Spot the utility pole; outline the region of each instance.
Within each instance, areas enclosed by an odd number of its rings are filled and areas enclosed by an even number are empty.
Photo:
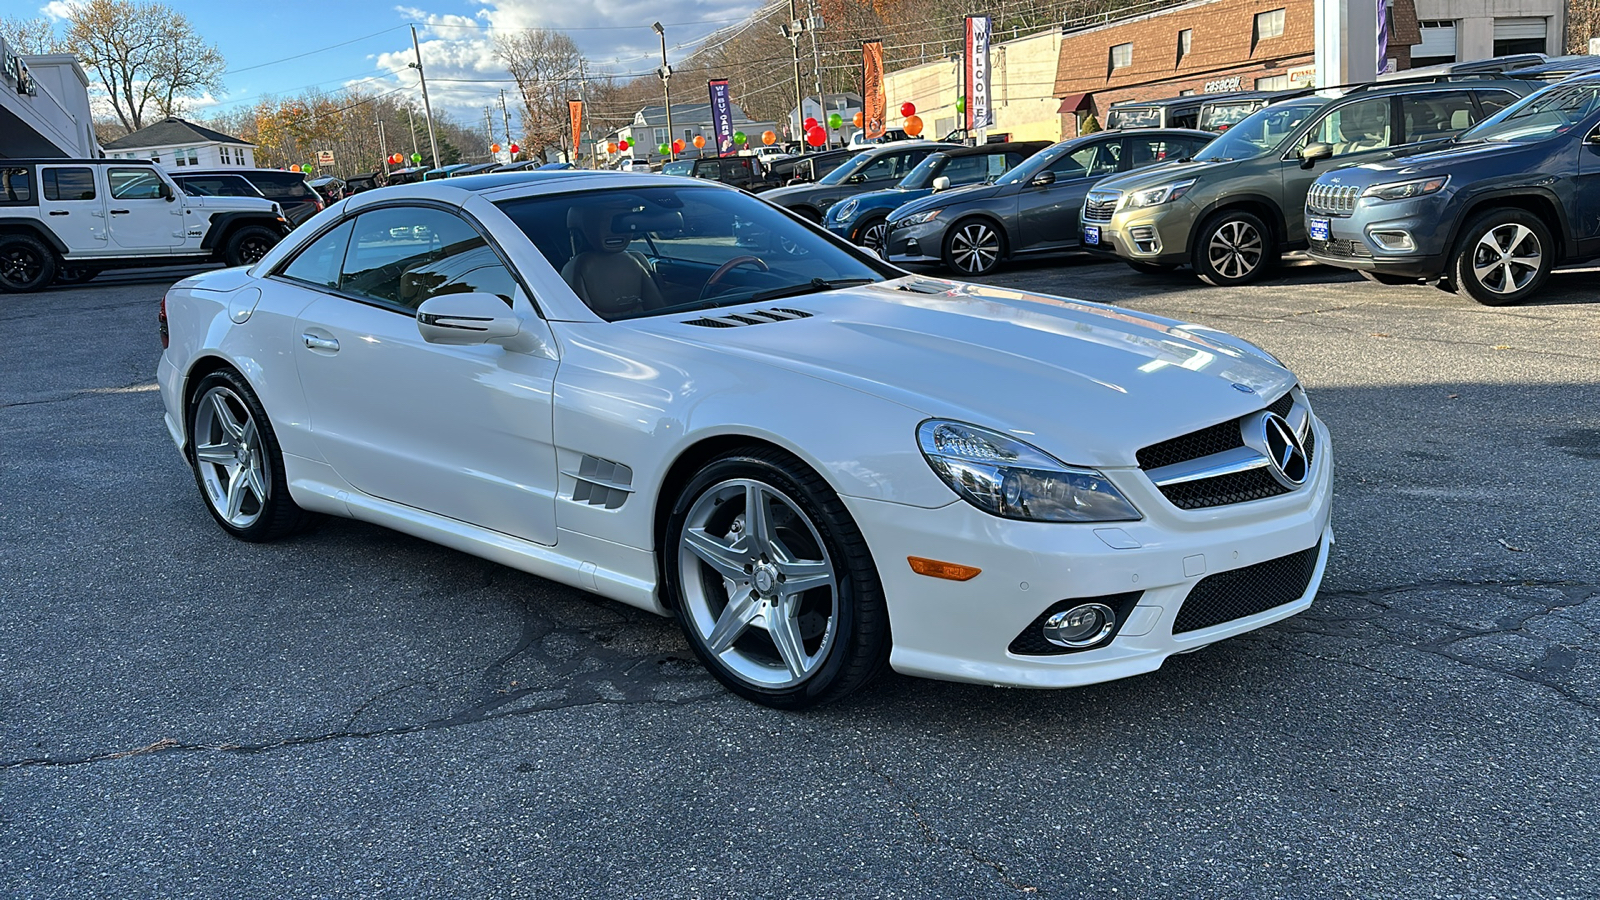
[[[652,24],[652,28],[660,38],[662,64],[658,72],[662,81],[667,129],[667,145],[670,158],[676,160],[676,153],[673,148],[674,140],[669,87],[669,80],[672,73],[668,60],[663,25],[659,22]]]
[[[487,146],[491,146],[495,143],[492,123],[492,116],[491,107],[486,106],[484,109],[486,126]],[[490,154],[491,161],[498,161],[492,150]]]
[[[583,125],[584,140],[589,141],[591,150],[591,168],[598,168],[597,150],[590,135],[591,120],[587,103],[587,84],[585,66],[586,61],[580,59],[579,73],[580,77],[580,101],[582,105]]]
[[[825,94],[823,88],[821,61],[817,33],[822,25],[822,18],[817,11],[816,0],[810,0],[809,5],[811,14],[807,21],[805,30],[810,33],[814,60],[814,68],[815,84],[818,96],[819,119],[828,138],[824,149],[831,149],[832,129],[828,126]]]
[[[512,142],[509,121],[509,115],[505,99],[505,89],[500,89],[500,104],[502,111],[503,121],[506,138],[506,146],[508,154],[508,159],[514,161],[514,154],[511,154],[510,147]]]
[[[380,150],[382,157],[383,172],[385,176],[385,182],[389,174],[389,156],[387,149],[383,120],[379,117],[376,121],[380,143]]]
[[[415,165],[420,158],[420,152],[418,148],[418,144],[417,131],[415,126],[413,109],[407,104],[406,110],[408,114],[408,119],[413,146],[413,165]]]
[[[432,156],[432,164],[434,168],[439,167],[440,162],[433,119],[431,113],[431,104],[429,98],[416,29],[415,25],[411,25],[411,31],[416,61],[409,65],[418,71],[430,139],[430,149]]]
[[[780,27],[780,33],[791,41],[793,53],[793,68],[794,86],[797,103],[795,122],[802,154],[810,151],[809,144],[805,138],[803,123],[804,117],[803,96],[801,86],[799,39],[805,28],[805,24],[798,16],[797,0],[789,0],[791,21]]]

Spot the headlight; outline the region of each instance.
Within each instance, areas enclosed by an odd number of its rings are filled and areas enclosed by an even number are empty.
[[[1098,470],[1069,467],[1037,448],[996,431],[947,420],[927,420],[918,427],[918,443],[931,468],[963,499],[990,514],[1006,518],[1054,522],[1093,522],[1138,520],[1142,516]]]
[[[1386,200],[1402,200],[1437,193],[1448,184],[1448,175],[1432,178],[1384,184],[1372,185],[1363,191],[1362,196]]]
[[[837,220],[842,221],[847,221],[853,217],[856,211],[858,204],[858,200],[853,197],[839,206],[836,213]]]
[[[1170,183],[1147,189],[1130,192],[1127,196],[1127,206],[1134,208],[1154,206],[1177,200],[1186,194],[1196,184],[1196,179],[1190,179]]]
[[[895,223],[895,227],[907,227],[926,223],[936,218],[941,210],[936,209],[926,211],[912,214],[902,218]]]

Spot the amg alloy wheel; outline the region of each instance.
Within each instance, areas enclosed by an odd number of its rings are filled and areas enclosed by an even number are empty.
[[[1248,283],[1259,277],[1276,260],[1270,231],[1260,218],[1244,210],[1234,210],[1220,214],[1207,222],[1199,231],[1194,248],[1192,261],[1196,274],[1206,283],[1216,286],[1230,286]]]
[[[989,223],[982,221],[968,221],[957,225],[951,232],[945,243],[944,262],[948,268],[966,275],[981,275],[992,271],[1000,260],[1003,250],[1003,238]]]
[[[1553,268],[1552,245],[1549,231],[1540,219],[1520,209],[1495,209],[1477,217],[1465,227],[1450,266],[1451,279],[1460,293],[1484,305],[1499,306],[1518,303],[1528,298],[1542,286]]]
[[[236,372],[220,370],[205,377],[195,391],[189,412],[191,461],[198,486],[214,518],[228,533],[247,541],[268,541],[299,530],[317,518],[298,507],[289,496],[281,455],[275,434],[254,392]]]
[[[815,473],[778,451],[754,450],[712,462],[688,485],[670,518],[663,570],[678,619],[696,653],[719,680],[745,698],[780,708],[800,708],[835,699],[860,687],[877,674],[887,659],[887,617],[876,573],[860,533],[837,497]]]

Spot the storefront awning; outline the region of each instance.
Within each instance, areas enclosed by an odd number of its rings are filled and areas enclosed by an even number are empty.
[[[1057,113],[1064,114],[1075,113],[1088,107],[1090,94],[1086,93],[1078,93],[1068,95],[1062,99]]]

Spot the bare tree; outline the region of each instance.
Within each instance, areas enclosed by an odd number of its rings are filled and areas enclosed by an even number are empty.
[[[132,131],[144,127],[147,113],[153,110],[163,116],[180,112],[185,100],[220,90],[224,61],[216,47],[197,36],[187,18],[164,4],[136,2],[132,0],[84,0],[70,6],[67,13],[69,27],[64,46],[76,54],[104,86],[117,117],[125,127]]]
[[[1567,25],[1569,42],[1567,49],[1569,53],[1582,54],[1589,52],[1589,40],[1600,37],[1600,0],[1569,0]]]
[[[564,134],[569,122],[567,100],[576,97],[583,57],[573,39],[563,32],[541,29],[527,29],[510,35],[496,36],[495,53],[507,67],[523,100],[522,125],[525,145],[536,157],[548,148],[564,146]]]
[[[13,52],[23,55],[39,55],[59,52],[60,40],[51,21],[43,17],[23,18],[9,17],[0,18],[0,34],[4,35]]]

